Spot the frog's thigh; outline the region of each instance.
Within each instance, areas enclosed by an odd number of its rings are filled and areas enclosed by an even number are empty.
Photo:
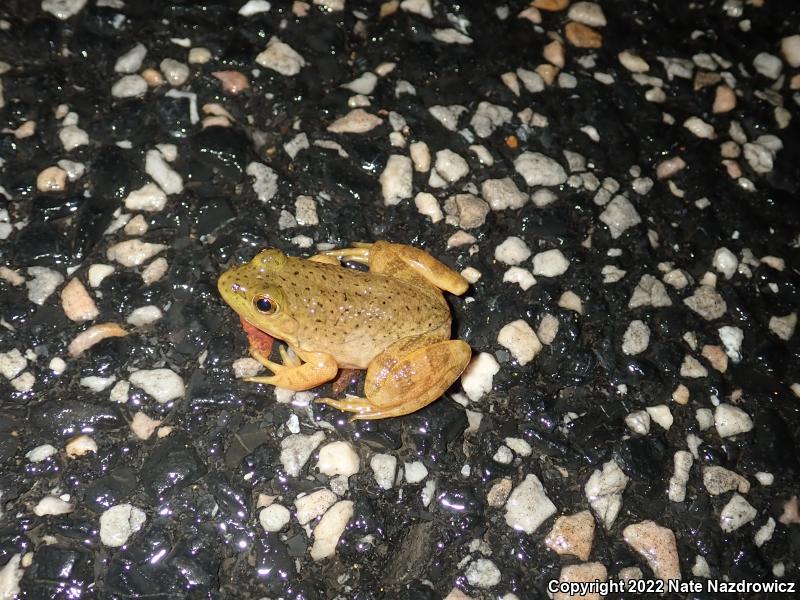
[[[262,383],[297,391],[307,390],[318,386],[334,378],[338,370],[338,365],[333,356],[327,353],[313,352],[301,352],[295,351],[304,362],[298,366],[285,366],[274,363],[264,365],[275,373],[270,376],[258,376],[245,379],[250,382]]]
[[[370,272],[387,274],[400,279],[418,281],[422,278],[439,288],[457,295],[463,294],[468,289],[468,282],[460,275],[424,251],[407,245],[384,242],[376,242],[370,250],[369,262]]]
[[[370,405],[379,409],[403,408],[398,414],[407,414],[423,407],[437,399],[446,391],[465,369],[471,357],[471,350],[468,344],[460,340],[443,340],[434,334],[428,334],[417,337],[401,339],[393,344],[370,364],[367,372],[365,384],[365,394]]]

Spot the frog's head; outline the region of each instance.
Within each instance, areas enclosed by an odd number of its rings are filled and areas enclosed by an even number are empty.
[[[223,299],[245,320],[259,329],[279,339],[285,339],[296,331],[297,325],[295,319],[289,314],[286,295],[281,285],[284,279],[284,271],[287,261],[287,256],[277,249],[269,249],[261,252],[248,263],[229,269],[222,274],[218,281],[218,289]]]

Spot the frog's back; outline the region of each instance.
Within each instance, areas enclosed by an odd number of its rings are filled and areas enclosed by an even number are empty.
[[[324,263],[290,258],[282,270],[281,286],[287,298],[287,309],[298,323],[297,342],[301,349],[325,352],[334,355],[342,367],[365,368],[374,357],[395,341],[404,337],[440,330],[449,337],[450,321],[449,309],[440,291],[429,284],[418,284],[381,274],[376,274]]]

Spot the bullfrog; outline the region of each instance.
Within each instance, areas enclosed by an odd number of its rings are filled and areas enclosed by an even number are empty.
[[[315,400],[353,414],[351,419],[378,419],[407,415],[435,401],[461,375],[471,358],[471,348],[465,341],[451,339],[451,315],[442,290],[458,295],[465,293],[469,282],[426,252],[409,245],[378,241],[374,243],[355,243],[352,247],[329,250],[306,259],[288,256],[276,248],[261,251],[248,263],[228,269],[219,277],[218,288],[222,297],[244,321],[286,344],[279,348],[282,363],[274,362],[252,343],[249,354],[273,374],[245,378],[250,382],[268,384],[296,391],[311,389],[335,378],[339,369],[366,369],[364,397],[322,398]],[[368,271],[345,267],[343,261],[368,265]]]

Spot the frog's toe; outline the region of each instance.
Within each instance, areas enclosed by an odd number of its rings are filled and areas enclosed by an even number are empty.
[[[288,352],[285,346],[279,346],[279,351],[284,366],[291,368],[295,368],[301,366],[302,363],[299,358],[294,355]]]
[[[314,401],[319,404],[325,404],[346,412],[354,413],[349,419],[350,422],[357,420],[374,420],[405,415],[416,410],[417,407],[403,404],[387,407],[378,407],[370,403],[368,399],[359,397],[349,397],[339,400],[328,398],[316,398]]]
[[[257,383],[269,385],[276,385],[274,376],[252,376],[241,379],[244,381],[250,383]]]

